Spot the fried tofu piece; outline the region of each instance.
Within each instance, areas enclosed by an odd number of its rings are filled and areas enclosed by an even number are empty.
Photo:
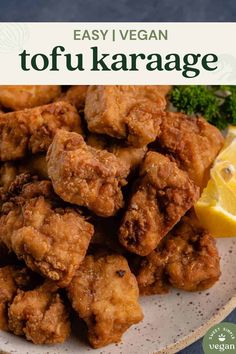
[[[163,113],[166,103],[165,98],[159,92],[156,86],[120,86],[90,86],[87,93],[85,105],[85,118],[88,124],[88,128],[91,132],[105,134],[120,139],[126,139],[132,145],[137,147],[144,146],[155,140],[160,132],[160,127],[162,120]]]
[[[62,343],[69,337],[70,331],[70,326],[68,310],[66,308],[54,284],[46,281],[42,286],[34,290],[28,291],[18,291],[18,292],[9,308],[8,314],[9,316],[9,329],[15,334],[21,336],[25,336],[27,340],[31,341],[35,344],[53,344]]]
[[[11,85],[0,85],[0,104],[6,108],[10,109],[14,111],[21,110],[28,108],[31,108],[47,104],[53,101],[57,97],[61,94],[61,87],[57,85]]]
[[[0,330],[4,331],[8,331],[8,318],[6,312],[6,310],[7,306],[3,303],[0,302]]]
[[[7,191],[11,184],[15,179],[18,173],[18,168],[13,163],[9,162],[4,162],[6,163],[1,164],[0,169],[0,192],[2,193],[7,192]]]
[[[12,301],[15,295],[16,295],[17,289],[22,289],[27,288],[32,280],[32,275],[27,268],[23,268],[12,266],[7,266],[0,268],[0,330],[9,331],[8,322],[8,313],[7,315],[8,306]]]
[[[141,321],[143,318],[142,310],[138,302],[139,291],[135,277],[130,270],[126,260],[123,256],[112,254],[114,255],[92,256],[87,256],[81,265],[68,288],[68,294],[73,307],[80,317],[86,322],[88,329],[88,336],[90,344],[95,348],[102,347],[111,343],[115,343],[120,341],[123,334],[130,326]]]
[[[146,146],[138,148],[136,147],[130,146],[124,143],[120,143],[108,142],[106,138],[103,136],[96,134],[90,134],[87,138],[86,142],[90,146],[94,147],[94,148],[103,150],[104,149],[112,153],[124,162],[124,163],[130,171],[134,171],[141,163],[147,151],[147,147]]]
[[[203,188],[206,184],[209,177],[209,170],[213,162],[223,145],[224,140],[220,131],[215,127],[210,124],[203,118],[190,117],[180,113],[175,113],[167,112],[165,118],[162,122],[161,133],[157,141],[157,144],[175,159],[179,166],[188,173],[190,177],[199,187]]]
[[[48,173],[53,185],[55,192],[65,201],[76,204],[80,206],[85,206],[96,214],[100,216],[106,217],[114,215],[123,205],[123,197],[121,189],[126,183],[126,178],[129,172],[125,164],[113,154],[103,150],[99,150],[91,147],[86,144],[81,135],[74,133],[70,133],[62,130],[58,130],[48,151],[47,158]]]
[[[118,144],[110,147],[109,151],[111,152],[120,159],[121,159],[130,171],[134,171],[136,168],[140,166],[142,162],[147,151],[147,147],[146,146],[139,148],[135,148],[135,147]]]
[[[174,287],[188,291],[201,291],[209,288],[213,286],[220,276],[220,259],[214,238],[205,230],[200,226],[198,221],[194,218],[184,216],[180,222],[168,235],[161,245],[155,250],[141,261],[141,265],[137,275],[137,279],[141,294],[149,295],[162,293],[168,291],[170,284]]]
[[[78,111],[82,110],[84,108],[85,104],[86,94],[87,96],[88,85],[78,85],[74,86],[71,86],[59,100],[67,101],[76,107]]]
[[[83,216],[74,209],[69,208],[63,205],[54,195],[50,181],[27,181],[27,175],[20,175],[11,187],[9,194],[9,199],[2,206],[2,210],[0,220],[0,237],[9,250],[13,251],[19,259],[23,259],[29,268],[56,282],[61,287],[66,286],[71,280],[74,275],[77,268],[85,256],[89,244],[93,233],[93,226],[85,220]]]
[[[164,96],[165,97],[168,95],[172,88],[172,86],[170,85],[160,85],[156,86],[156,87],[160,94]]]
[[[140,171],[140,178],[136,185],[132,194],[119,231],[119,239],[122,245],[131,252],[135,253],[142,256],[146,256],[153,251],[161,240],[174,226],[199,197],[199,188],[194,184],[185,171],[180,170],[175,162],[173,162],[167,157],[155,152],[148,152],[142,165]]]
[[[30,152],[34,154],[40,152],[48,151],[47,150],[58,128],[82,133],[80,118],[75,108],[67,102],[56,102],[51,104],[21,111],[2,114],[0,116],[0,161],[15,160],[24,157]]]
[[[0,192],[7,192],[10,186],[14,181],[19,174],[25,173],[29,173],[32,175],[36,175],[43,179],[48,179],[46,156],[42,154],[36,154],[32,155],[25,159],[12,162],[8,161],[1,164],[0,167]]]
[[[17,290],[17,287],[14,280],[13,269],[13,268],[9,266],[5,266],[7,267],[0,268],[0,330],[8,331],[8,321],[7,310],[8,304],[13,298]]]
[[[11,185],[20,174],[26,174],[37,175],[41,179],[49,179],[47,171],[46,156],[41,154],[35,154],[37,155],[32,155],[27,159],[14,161],[10,162],[10,161],[2,163],[0,166],[0,207],[2,203],[3,203]]]

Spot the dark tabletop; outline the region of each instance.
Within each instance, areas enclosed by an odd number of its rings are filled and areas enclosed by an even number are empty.
[[[230,0],[165,0],[161,1],[157,0],[66,0],[0,0],[0,17],[1,21],[92,21],[107,21],[111,22],[116,21],[164,21],[234,21],[236,13],[236,0]]]
[[[163,22],[214,21],[212,22],[223,21],[232,22],[236,21],[236,1],[234,0],[173,0],[165,0],[161,1],[157,0],[90,0],[0,0],[0,22],[9,21],[13,22],[20,21],[26,21],[30,22],[39,21],[55,21],[60,22],[81,21],[85,22],[92,21],[106,21],[110,22],[123,21],[144,21]],[[202,341],[200,340],[178,353],[180,354],[203,354]],[[226,321],[236,323],[236,309],[232,314],[227,317]]]

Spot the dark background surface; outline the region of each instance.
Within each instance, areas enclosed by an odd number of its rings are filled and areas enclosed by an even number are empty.
[[[154,21],[234,21],[236,12],[236,0],[161,0],[88,0],[0,0],[0,20],[5,21],[93,21]]]
[[[194,0],[165,0],[161,1],[155,0],[115,0],[38,0],[0,0],[0,22],[9,21],[13,22],[22,21],[35,22],[33,21],[49,22],[53,21],[60,22],[81,21],[85,22],[90,21],[95,21],[99,22],[104,21],[112,22],[121,21],[137,21],[176,22],[181,22],[196,21],[200,22],[211,21],[216,22],[221,21],[234,22],[236,19],[236,0]],[[199,341],[178,353],[180,354],[202,354],[202,340]],[[236,309],[225,321],[236,323]]]

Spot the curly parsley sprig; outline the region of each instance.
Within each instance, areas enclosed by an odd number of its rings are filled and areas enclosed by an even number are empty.
[[[198,114],[204,116],[206,120],[218,127],[219,129],[223,129],[229,124],[236,124],[236,86],[206,86],[200,85],[194,86],[175,86],[170,94],[170,100],[174,106],[177,110],[185,113],[190,115],[194,114]]]

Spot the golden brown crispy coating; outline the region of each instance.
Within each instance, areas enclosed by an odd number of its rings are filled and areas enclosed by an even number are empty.
[[[132,252],[143,256],[147,255],[156,248],[161,239],[167,234],[199,197],[199,188],[191,181],[186,172],[179,169],[176,163],[171,161],[166,157],[158,153],[152,152],[148,152],[142,165],[140,171],[140,179],[137,183],[132,195],[122,222],[119,233],[119,238],[122,245]]]
[[[42,154],[36,154],[28,157],[28,158],[11,162],[9,161],[5,162],[0,165],[0,194],[7,192],[10,186],[14,181],[18,175],[24,173],[28,173],[32,175],[36,175],[42,179],[48,179],[46,156]]]
[[[9,188],[19,174],[24,173],[30,173],[35,174],[36,172],[36,164],[37,166],[39,161],[42,165],[41,161],[38,160],[38,155],[33,155],[33,156],[26,160],[20,160],[20,162],[16,161],[12,162],[8,161],[1,164],[0,167],[0,192],[4,193],[8,191]],[[40,165],[38,170],[37,168],[37,172],[41,170]],[[34,156],[36,156],[36,159],[34,159]],[[45,166],[46,164],[46,158],[45,160]]]
[[[156,143],[166,152],[173,156],[181,168],[188,172],[191,179],[200,187],[204,187],[208,178],[209,169],[223,145],[223,137],[221,133],[218,129],[207,122],[202,118],[190,117],[180,113],[175,113],[167,112],[165,118],[162,123],[161,129],[161,133]]]
[[[14,264],[17,262],[17,258],[13,252],[9,251],[9,250],[5,244],[2,239],[3,238],[1,234],[0,235],[0,268],[5,266]],[[0,190],[0,209],[3,202],[4,194],[5,193],[1,194],[1,187]]]
[[[25,292],[20,290],[17,294],[9,308],[8,314],[9,316],[9,328],[15,335],[25,336],[27,340],[31,341],[36,344],[55,344],[64,342],[69,337],[70,331],[70,325],[68,312],[60,296],[57,292],[57,288],[51,282],[47,282],[37,289]]]
[[[128,145],[122,142],[122,143],[113,142],[107,141],[107,140],[104,136],[97,134],[89,134],[86,141],[88,145],[89,145],[97,149],[105,149],[110,152],[112,153],[123,161],[127,166],[127,168],[131,171],[135,170],[141,163],[147,151],[147,147],[146,146],[138,148],[131,146]]]
[[[88,124],[88,128],[91,132],[105,134],[121,139],[126,139],[132,145],[137,147],[144,146],[156,139],[160,132],[160,125],[162,120],[163,112],[166,103],[164,97],[159,92],[156,86],[120,86],[90,86],[87,93],[85,107],[85,117]]]
[[[0,330],[4,331],[8,331],[8,323],[7,312],[6,310],[7,306],[4,306],[6,305],[0,302]]]
[[[13,298],[17,290],[17,287],[14,280],[13,272],[13,268],[9,266],[5,266],[7,267],[0,268],[0,330],[8,331],[8,321],[7,310],[8,304]]]
[[[81,133],[81,123],[80,118],[75,108],[67,102],[56,102],[51,104],[21,111],[13,112],[0,115],[0,160],[2,161],[19,159],[25,156],[29,152],[34,153],[47,151],[55,133],[58,128]]]
[[[123,333],[132,325],[142,320],[143,316],[141,308],[138,302],[139,291],[135,277],[130,271],[128,264],[125,258],[119,255],[105,255],[101,256],[87,256],[81,265],[68,288],[68,293],[72,303],[73,308],[86,323],[88,327],[88,335],[90,343],[95,349],[115,342],[119,342]]]
[[[139,148],[137,148],[120,144],[113,144],[109,149],[109,151],[113,153],[116,156],[123,161],[124,164],[126,164],[127,168],[132,171],[136,169],[142,162],[147,151],[147,147],[146,146]]]
[[[17,166],[11,162],[5,162],[0,165],[0,193],[2,193],[7,192],[11,184],[15,179],[18,173],[18,166]]]
[[[89,86],[87,85],[75,85],[77,86],[72,86],[57,100],[61,100],[66,101],[70,103],[76,107],[78,111],[82,110],[83,109],[85,105],[85,101],[87,92]]]
[[[53,185],[55,192],[64,200],[81,206],[85,206],[97,215],[106,217],[114,215],[123,205],[123,196],[120,188],[126,184],[126,179],[129,171],[125,164],[113,154],[103,150],[99,150],[86,145],[81,135],[75,133],[58,130],[48,151],[47,156],[48,173]]]
[[[50,181],[39,181],[30,182],[24,181],[24,175],[20,175],[18,180],[22,179],[23,181],[14,182],[15,185],[11,186],[9,200],[3,204],[0,220],[0,237],[10,250],[14,251],[19,259],[23,259],[29,268],[39,273],[48,278],[56,281],[59,286],[64,287],[70,282],[77,268],[85,256],[90,240],[93,234],[93,226],[87,222],[76,210],[63,206],[55,199]]]
[[[165,97],[168,95],[172,88],[172,86],[170,85],[160,85],[156,86],[156,87],[160,94],[164,96]]]
[[[7,331],[9,330],[8,325],[8,317],[7,312],[8,306],[12,301],[15,295],[16,295],[17,289],[24,289],[29,285],[32,280],[32,275],[27,268],[23,268],[11,266],[6,266],[1,268],[0,269],[0,329]]]
[[[15,111],[47,104],[51,102],[60,95],[61,91],[61,87],[56,85],[26,85],[22,86],[18,85],[5,85],[0,87],[0,104],[7,108]]]
[[[162,293],[167,291],[170,285],[188,291],[200,291],[210,288],[220,278],[220,260],[214,238],[205,230],[201,227],[196,219],[189,217],[183,217],[180,223],[173,229],[160,246],[149,255],[142,260],[140,268],[138,272],[137,279],[141,294],[149,295]]]

